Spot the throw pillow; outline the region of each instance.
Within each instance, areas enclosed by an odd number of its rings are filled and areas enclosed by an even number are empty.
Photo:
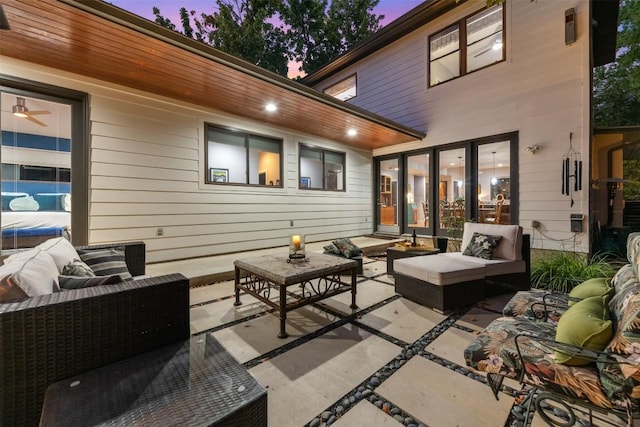
[[[595,296],[585,299],[574,304],[561,316],[557,326],[555,339],[558,342],[600,351],[604,349],[612,338],[613,332],[605,297]],[[586,365],[592,361],[582,358],[573,356],[560,351],[556,351],[556,359],[558,363],[575,366]]]
[[[640,362],[640,294],[636,293],[628,295],[617,324],[614,334],[605,351],[613,356],[620,355],[632,361]],[[613,400],[623,400],[640,390],[640,372],[638,365],[631,363],[613,363],[605,360],[601,360],[597,363],[602,385],[608,397]]]
[[[480,233],[474,232],[468,246],[464,249],[463,255],[472,256],[485,259],[492,259],[495,248],[497,247],[502,237],[482,234]]]
[[[342,238],[332,242],[339,250],[342,255],[347,258],[350,258],[358,256],[362,253],[361,249],[353,243],[350,239],[346,238]]]
[[[64,237],[55,238],[49,239],[37,246],[37,248],[48,253],[54,260],[60,273],[63,268],[74,260],[80,258],[74,246]]]
[[[614,289],[609,284],[608,280],[605,278],[594,278],[585,281],[573,288],[569,293],[569,297],[581,300],[594,296],[599,296],[606,297],[607,303],[613,295]],[[568,306],[572,306],[576,302],[573,300],[569,300]]]
[[[31,196],[16,198],[9,202],[9,207],[11,211],[39,211],[39,205],[37,201]]]
[[[323,253],[328,254],[338,255],[342,255],[341,251],[340,250],[335,244],[331,243],[326,246],[323,247],[324,251]]]
[[[61,272],[61,276],[89,277],[95,277],[95,274],[91,268],[85,263],[79,259],[74,259],[68,264],[63,267]]]
[[[11,302],[26,298],[53,293],[59,291],[58,279],[58,271],[55,263],[52,257],[48,254],[36,248],[20,252],[16,255],[11,263],[0,266],[0,302]]]
[[[59,277],[60,288],[69,290],[74,289],[88,288],[89,287],[114,284],[122,281],[119,275],[86,277],[82,277],[66,276],[64,275]]]
[[[78,250],[81,260],[85,262],[92,270],[96,276],[106,276],[116,274],[120,276],[122,280],[128,280],[132,278],[125,261],[124,248],[122,247],[116,247],[118,248],[86,249]]]

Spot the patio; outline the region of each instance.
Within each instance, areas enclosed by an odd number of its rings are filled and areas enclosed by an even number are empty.
[[[268,306],[248,296],[242,296],[243,305],[233,307],[233,280],[191,288],[191,331],[192,335],[212,334],[268,391],[268,422],[270,426],[317,426],[326,421],[337,426],[427,425],[432,426],[511,426],[520,414],[512,396],[503,393],[497,402],[481,376],[465,367],[463,351],[475,334],[497,317],[510,295],[494,298],[448,315],[443,315],[395,295],[392,277],[387,275],[385,259],[372,256],[365,258],[363,275],[358,276],[358,311],[351,315],[349,292],[288,313],[287,323],[288,339],[277,338],[279,320]],[[215,260],[210,257],[209,269],[231,268],[227,261]],[[546,425],[542,420],[534,417],[533,426]],[[599,419],[593,425],[613,425]],[[509,387],[520,389],[516,382],[508,382]],[[165,267],[150,265],[149,271]]]

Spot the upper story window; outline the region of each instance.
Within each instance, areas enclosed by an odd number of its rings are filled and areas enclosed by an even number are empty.
[[[280,140],[222,128],[207,124],[206,160],[207,164],[205,182],[214,184],[227,183],[267,186],[281,186],[282,180],[281,170],[282,146],[282,141]]]
[[[299,189],[311,189],[345,191],[345,153],[331,151],[300,144],[299,149],[299,168],[300,174]]]
[[[504,12],[503,5],[499,4],[472,15],[429,38],[429,86],[433,86],[504,60],[505,56],[504,39]]]
[[[356,75],[354,74],[329,87],[324,89],[324,93],[331,96],[341,100],[346,101],[353,98],[357,96],[357,82]]]

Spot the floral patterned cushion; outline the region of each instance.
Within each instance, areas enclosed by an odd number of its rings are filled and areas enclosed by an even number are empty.
[[[342,238],[332,242],[340,251],[343,256],[347,258],[352,258],[358,256],[362,253],[361,249],[353,243],[350,239],[346,238]]]
[[[324,254],[341,255],[343,255],[342,254],[340,250],[335,244],[331,243],[323,247],[324,251],[323,252]]]
[[[565,294],[557,293],[551,293],[546,290],[534,288],[528,291],[518,291],[503,308],[502,314],[509,317],[524,316],[534,319],[544,319],[551,323],[556,324],[560,316],[565,310],[567,303],[567,299]],[[545,306],[547,311],[545,313]]]
[[[464,249],[463,255],[472,256],[485,259],[492,259],[494,252],[503,236],[497,236],[487,235],[475,232],[474,232],[468,246]]]
[[[465,350],[464,354],[467,365],[477,370],[517,379],[523,368],[526,374],[524,382],[579,399],[586,399],[598,406],[608,408],[613,407],[612,403],[603,392],[595,364],[577,367],[559,364],[555,361],[554,351],[535,338],[536,336],[553,340],[555,336],[555,327],[548,323],[540,322],[524,317],[503,317],[493,321]],[[514,338],[521,333],[527,333],[532,337],[518,336],[518,344],[522,358],[520,361]]]
[[[623,400],[627,395],[636,399],[640,398],[640,293],[628,294],[621,304],[621,314],[613,337],[606,349],[613,357],[609,361],[602,357],[598,363],[602,384],[609,398],[613,400]],[[616,361],[616,356],[620,356],[616,363],[611,363],[612,360]]]

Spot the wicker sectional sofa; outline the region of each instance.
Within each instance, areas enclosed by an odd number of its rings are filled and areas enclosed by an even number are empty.
[[[502,225],[471,223],[465,223],[461,248],[467,248],[474,237],[474,232],[483,235],[500,237],[490,259],[467,255],[463,252],[451,252],[394,260],[395,291],[404,297],[420,304],[442,312],[447,312],[476,302],[488,296],[520,290],[530,289],[530,249],[529,236],[522,233],[522,227],[515,225]]]
[[[54,382],[152,350],[171,343],[189,338],[189,280],[180,273],[132,280],[110,285],[78,289],[37,296],[17,302],[0,304],[0,426],[38,425],[46,388]],[[109,245],[83,247],[94,249],[116,246],[124,248],[127,267],[133,276],[145,275],[145,245],[142,241]]]

